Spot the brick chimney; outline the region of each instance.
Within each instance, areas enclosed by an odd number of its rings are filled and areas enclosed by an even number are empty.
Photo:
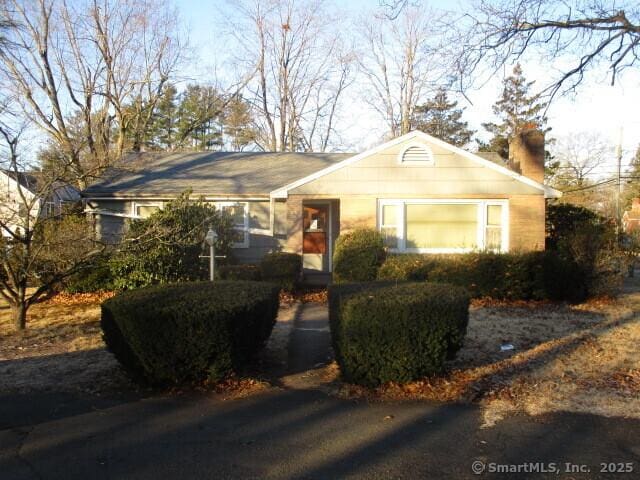
[[[515,171],[527,177],[540,183],[544,182],[545,137],[543,132],[537,129],[528,129],[517,133],[509,143],[509,167]]]

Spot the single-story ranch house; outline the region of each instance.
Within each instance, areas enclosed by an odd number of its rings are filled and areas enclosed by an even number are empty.
[[[239,234],[233,255],[242,262],[257,262],[267,252],[277,250],[301,253],[306,273],[330,273],[332,253],[337,235],[358,227],[378,228],[385,236],[390,250],[396,252],[447,253],[478,250],[509,251],[543,250],[545,238],[545,198],[559,198],[560,192],[544,185],[544,135],[535,129],[519,135],[511,144],[509,167],[487,155],[470,153],[417,130],[359,154],[333,153],[271,153],[249,152],[141,153],[128,158],[121,167],[112,169],[103,180],[84,191],[88,213],[94,215],[97,232],[105,240],[118,241],[129,219],[143,218],[188,189],[232,214]]]

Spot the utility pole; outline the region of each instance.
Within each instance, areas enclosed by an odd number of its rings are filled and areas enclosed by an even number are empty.
[[[621,175],[622,153],[623,132],[623,128],[621,125],[619,135],[619,141],[616,149],[617,161],[617,181],[616,204],[616,232],[619,239],[622,232],[621,231],[621,214],[620,210],[621,188]]]

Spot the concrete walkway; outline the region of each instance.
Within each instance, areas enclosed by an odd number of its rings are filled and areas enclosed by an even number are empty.
[[[282,379],[282,384],[288,388],[315,388],[321,380],[318,376],[320,372],[318,370],[326,365],[332,360],[331,347],[331,339],[328,320],[328,314],[326,305],[307,303],[299,306],[293,320],[293,326],[288,345],[288,367],[286,375]]]

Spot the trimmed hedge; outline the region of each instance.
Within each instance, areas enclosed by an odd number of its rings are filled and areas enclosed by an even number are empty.
[[[102,303],[101,325],[105,342],[108,348],[133,377],[157,385],[166,385],[206,379],[220,380],[230,373],[242,369],[267,340],[275,323],[279,299],[279,287],[273,284],[245,281],[220,281],[215,283],[207,282],[190,282],[160,285],[124,292]]]
[[[222,265],[216,268],[216,272],[219,278],[223,280],[243,280],[256,281],[261,280],[260,269],[257,265],[249,264],[241,264],[237,265]]]
[[[260,276],[262,280],[278,284],[283,290],[291,291],[295,289],[299,284],[302,274],[302,258],[300,254],[281,252],[274,252],[267,254],[263,257],[259,267],[260,271]]]
[[[473,297],[490,297],[498,299],[525,300],[543,300],[580,301],[585,299],[589,292],[588,280],[577,263],[561,256],[552,251],[517,254],[475,253],[455,255],[393,255],[387,259],[378,272],[378,280],[398,280],[425,281],[455,284],[467,288]]]
[[[358,229],[339,236],[336,242],[333,258],[333,282],[339,283],[372,281],[376,279],[377,271],[384,261],[386,256],[383,237],[376,229]]]
[[[391,381],[404,383],[440,372],[446,358],[453,358],[462,345],[468,323],[469,296],[465,289],[451,285],[422,283],[401,283],[389,286],[389,282],[373,282],[365,284],[332,285],[329,290],[330,320],[335,356],[345,380],[367,386],[372,387]]]

